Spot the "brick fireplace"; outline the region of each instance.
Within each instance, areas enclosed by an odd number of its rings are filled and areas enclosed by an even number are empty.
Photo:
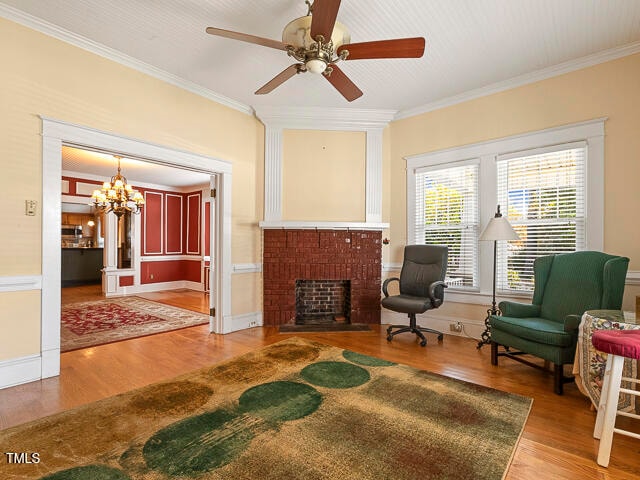
[[[302,281],[317,281],[316,286],[348,295],[344,315],[337,312],[330,312],[334,320],[365,324],[380,324],[381,254],[381,231],[358,230],[288,229],[264,229],[263,246],[263,325],[295,324],[296,320],[296,281],[300,287]],[[328,300],[329,305],[339,304],[340,300]],[[298,311],[300,308],[300,299],[298,299]]]

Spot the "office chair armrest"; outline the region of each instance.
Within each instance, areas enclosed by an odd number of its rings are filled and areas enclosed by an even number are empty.
[[[440,287],[445,288],[449,288],[444,281],[436,281],[430,284],[428,294],[434,308],[439,307],[443,302],[443,298],[437,298],[435,294],[436,288]]]
[[[517,318],[532,317],[538,317],[540,314],[540,306],[533,304],[528,304],[517,302],[505,301],[499,302],[499,308],[503,316],[513,317]]]
[[[384,282],[382,286],[382,290],[385,296],[385,297],[389,297],[388,290],[387,291],[388,285],[389,283],[393,281],[400,281],[400,279],[396,277],[390,277],[392,278],[387,278]]]
[[[572,314],[565,316],[564,323],[564,331],[567,332],[572,332],[577,331],[581,321],[581,317],[578,315]]]

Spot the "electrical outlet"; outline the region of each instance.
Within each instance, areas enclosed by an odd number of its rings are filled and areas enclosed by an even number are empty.
[[[455,323],[450,323],[450,331],[454,332],[458,332],[458,333],[462,332],[463,326],[460,321]]]

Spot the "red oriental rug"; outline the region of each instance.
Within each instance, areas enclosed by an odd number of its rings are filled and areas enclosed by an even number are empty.
[[[96,301],[67,304],[62,306],[61,317],[61,348],[62,352],[104,344],[207,323],[209,319],[208,315],[154,302],[135,296]]]

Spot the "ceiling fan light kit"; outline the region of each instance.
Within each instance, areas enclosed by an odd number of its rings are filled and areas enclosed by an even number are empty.
[[[207,27],[206,32],[210,34],[247,42],[285,51],[300,63],[291,65],[255,92],[257,94],[267,94],[296,74],[307,72],[323,75],[349,103],[363,95],[362,91],[336,66],[337,62],[345,60],[394,58],[419,58],[424,54],[425,40],[421,37],[375,41],[351,44],[350,31],[336,19],[341,0],[316,0],[312,5],[309,0],[304,0],[309,9],[306,16],[295,19],[285,26],[282,36],[282,42],[255,36],[212,27]]]

